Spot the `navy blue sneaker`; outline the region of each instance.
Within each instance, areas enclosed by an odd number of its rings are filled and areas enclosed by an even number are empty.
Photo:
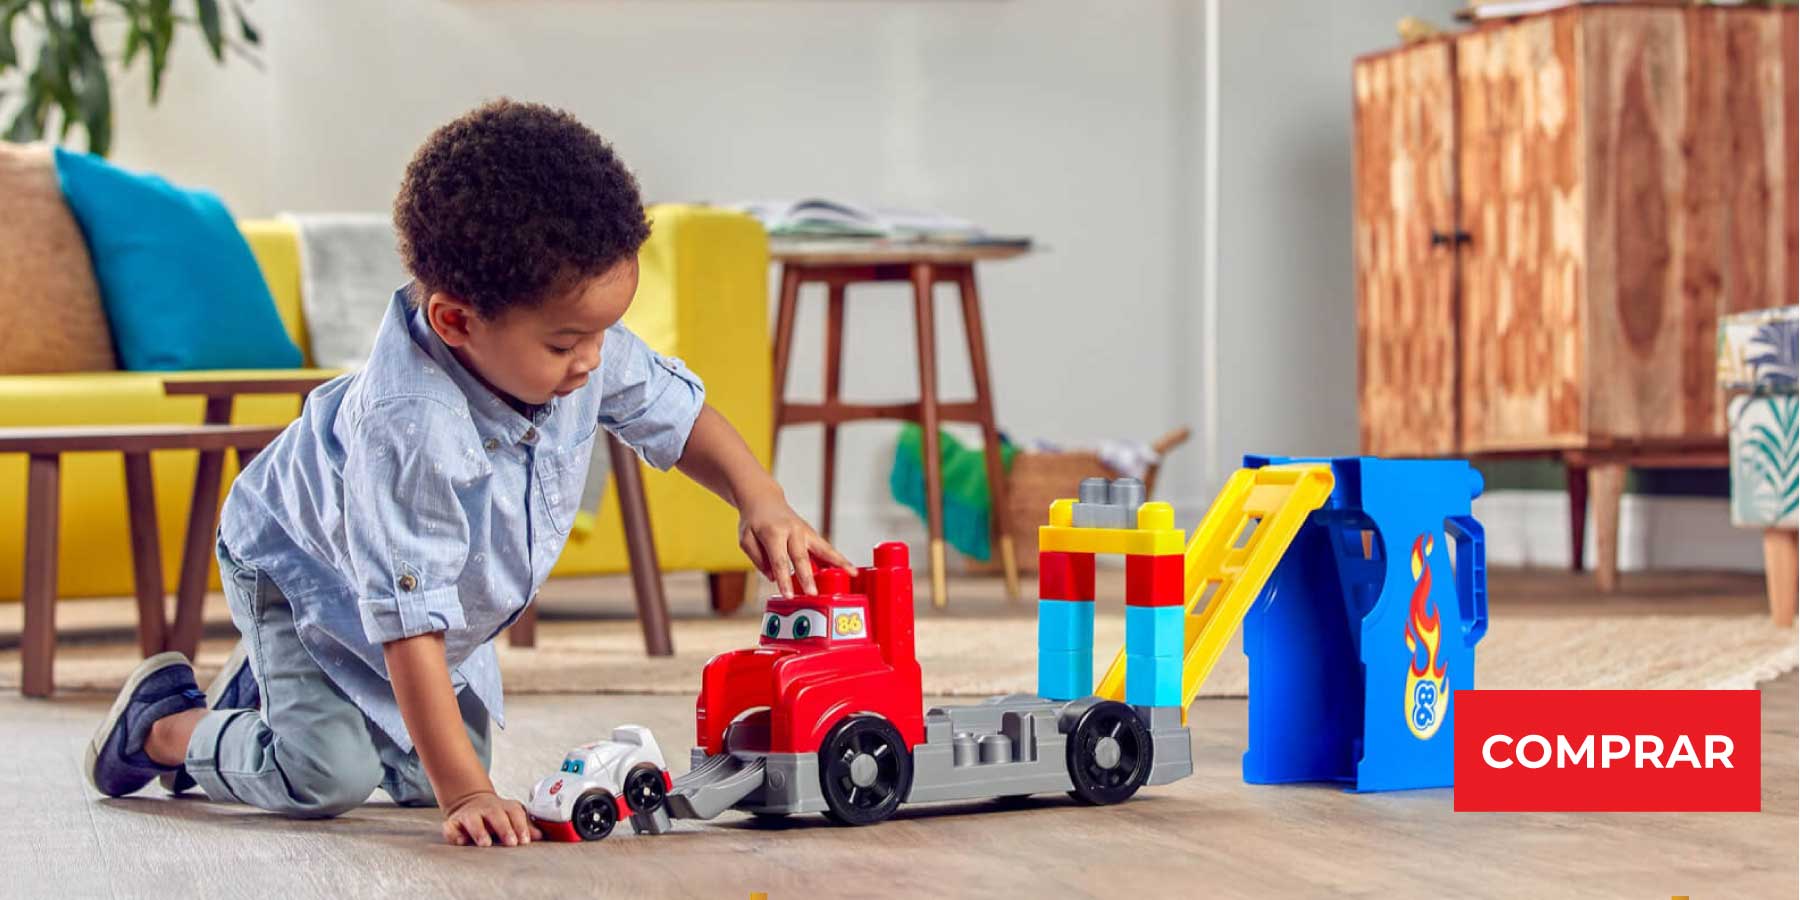
[[[159,775],[175,769],[152,761],[143,750],[153,724],[166,716],[203,706],[205,698],[194,680],[193,669],[184,655],[167,651],[144,660],[129,677],[86,750],[85,770],[92,786],[103,795],[118,797],[138,791]]]
[[[210,710],[229,709],[260,709],[260,690],[249,665],[248,642],[241,638],[219,672],[210,683],[205,693],[205,706]],[[184,765],[158,776],[160,785],[171,794],[182,794],[196,786],[196,782],[187,772]]]

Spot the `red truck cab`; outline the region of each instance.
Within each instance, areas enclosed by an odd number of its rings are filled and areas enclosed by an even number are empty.
[[[847,715],[870,714],[882,717],[897,729],[909,751],[924,739],[921,676],[914,649],[912,576],[906,544],[891,541],[875,548],[874,565],[853,574],[833,567],[816,572],[817,595],[769,599],[760,621],[761,637],[757,647],[724,652],[707,663],[697,704],[696,743],[709,755],[725,751],[725,732],[736,721],[766,711],[768,747],[758,748],[770,753],[817,752],[827,732]]]

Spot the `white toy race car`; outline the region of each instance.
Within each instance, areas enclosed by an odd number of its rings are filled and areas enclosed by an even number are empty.
[[[579,746],[566,754],[559,772],[541,779],[533,788],[526,806],[528,815],[548,839],[563,841],[596,841],[606,838],[621,819],[631,818],[635,830],[657,832],[668,830],[667,816],[663,809],[665,797],[672,784],[663,756],[649,728],[627,724],[612,731],[611,739]]]

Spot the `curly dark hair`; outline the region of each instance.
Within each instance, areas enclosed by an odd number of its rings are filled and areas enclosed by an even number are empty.
[[[608,143],[568,113],[544,105],[501,99],[478,107],[434,131],[411,159],[393,209],[403,263],[424,289],[415,298],[442,291],[469,303],[485,318],[494,319],[513,307],[534,306],[636,254],[650,233],[636,181]]]

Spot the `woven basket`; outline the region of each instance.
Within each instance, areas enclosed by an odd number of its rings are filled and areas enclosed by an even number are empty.
[[[1046,523],[1049,507],[1054,500],[1075,497],[1081,480],[1092,477],[1117,478],[1123,474],[1107,466],[1096,453],[1084,451],[1053,452],[1047,453],[1021,450],[1014,456],[1007,478],[1008,499],[1005,522],[1017,548],[1018,564],[1021,571],[1036,571],[1037,528]],[[1179,427],[1151,444],[1160,459],[1189,439],[1189,429]],[[986,562],[963,558],[965,571],[979,574],[998,573],[1001,567],[998,554]],[[1147,498],[1154,499],[1159,464],[1151,464],[1143,476]]]

